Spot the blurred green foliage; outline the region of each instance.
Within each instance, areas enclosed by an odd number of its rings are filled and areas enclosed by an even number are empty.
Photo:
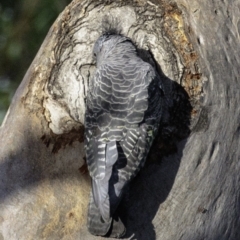
[[[1,0],[0,5],[0,125],[11,101],[11,99],[16,89],[32,61],[52,24],[59,14],[72,0]]]

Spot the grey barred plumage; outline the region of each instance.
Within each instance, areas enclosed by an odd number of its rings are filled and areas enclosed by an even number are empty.
[[[104,236],[111,230],[110,236],[115,237],[119,237],[124,234],[125,228],[122,222],[115,214],[125,188],[129,182],[137,173],[144,164],[153,140],[158,130],[162,112],[163,98],[163,88],[161,80],[153,67],[148,63],[143,61],[137,54],[136,48],[130,39],[119,34],[104,34],[96,41],[93,51],[97,68],[88,92],[86,105],[85,124],[85,146],[87,163],[90,175],[92,179],[92,191],[90,199],[88,215],[88,229],[92,234]]]

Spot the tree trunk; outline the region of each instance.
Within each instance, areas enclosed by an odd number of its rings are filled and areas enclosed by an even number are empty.
[[[131,239],[188,240],[235,240],[240,239],[240,212],[239,191],[240,151],[238,145],[240,138],[240,118],[239,67],[240,5],[237,0],[223,1],[196,1],[178,0],[174,1],[154,0],[145,1],[97,0],[74,0],[63,12],[54,23],[37,55],[25,76],[15,95],[6,117],[0,129],[0,240],[31,239],[99,239],[87,233],[86,224],[86,214],[91,181],[85,170],[83,140],[85,106],[84,102],[89,82],[95,68],[91,53],[92,47],[102,30],[102,19],[107,16],[111,19],[119,19],[123,34],[133,39],[139,49],[150,53],[167,80],[187,92],[192,108],[190,112],[176,100],[174,117],[169,125],[174,129],[168,138],[159,137],[154,145],[146,165],[131,184],[129,195],[124,199],[121,207],[124,211],[127,228],[126,239],[135,236]],[[188,119],[177,118],[183,111],[186,118],[190,117],[190,126]]]

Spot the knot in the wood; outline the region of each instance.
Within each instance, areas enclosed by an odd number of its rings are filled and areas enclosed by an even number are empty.
[[[196,114],[199,109],[199,103],[202,93],[202,84],[201,75],[198,70],[197,55],[186,33],[186,25],[181,11],[176,4],[165,3],[164,1],[89,1],[80,2],[74,1],[68,7],[62,15],[60,21],[57,22],[59,28],[57,32],[59,41],[54,50],[55,63],[51,72],[51,76],[46,88],[47,92],[47,96],[44,100],[45,114],[46,118],[53,133],[58,134],[66,133],[84,124],[85,102],[89,81],[95,70],[95,64],[93,60],[92,53],[93,46],[98,37],[102,34],[103,29],[102,24],[104,18],[117,19],[121,29],[121,33],[133,40],[139,50],[139,53],[147,52],[149,54],[143,54],[145,58],[151,56],[146,60],[153,64],[164,77],[181,85],[187,93],[194,108],[193,114]]]

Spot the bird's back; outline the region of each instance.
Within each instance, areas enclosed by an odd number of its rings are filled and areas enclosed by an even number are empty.
[[[109,51],[107,56],[102,57],[102,63],[98,65],[91,87],[88,94],[85,118],[85,145],[88,168],[92,179],[92,193],[89,208],[88,228],[94,235],[104,235],[108,232],[114,218],[114,214],[121,199],[124,188],[128,183],[136,174],[144,163],[152,142],[157,131],[161,115],[162,97],[162,91],[160,87],[160,80],[157,76],[152,66],[139,58],[133,48],[128,48],[129,42],[123,42],[122,44],[118,44]],[[115,224],[119,231],[124,231],[122,225]]]

